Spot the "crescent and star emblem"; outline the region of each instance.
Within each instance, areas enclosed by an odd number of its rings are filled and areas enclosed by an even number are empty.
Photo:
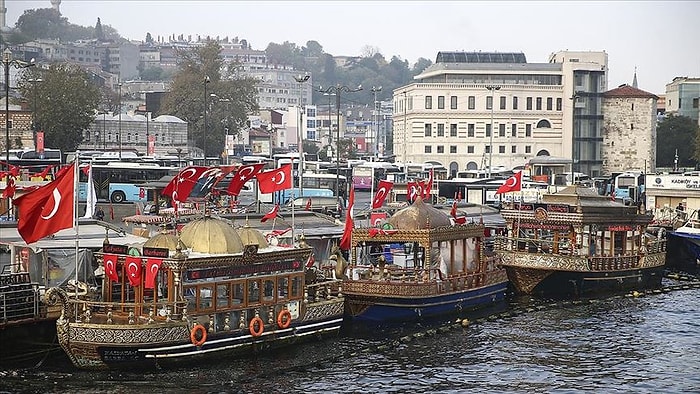
[[[253,172],[253,167],[244,167],[239,170],[239,174],[241,181],[246,180]]]
[[[156,274],[158,270],[158,266],[155,264],[153,264],[150,268],[151,273],[155,275]]]
[[[54,202],[53,208],[47,216],[41,215],[41,219],[47,220],[51,219],[57,212],[59,208],[62,196],[57,188],[55,188],[52,194]],[[42,213],[47,209],[43,208]]]
[[[106,263],[107,270],[110,272],[115,272],[114,263],[114,261],[112,260],[107,260]]]
[[[136,274],[138,270],[138,267],[136,263],[132,262],[128,264],[128,270],[130,274],[131,277],[136,277]],[[133,266],[133,270],[132,268]]]
[[[384,198],[384,196],[386,193],[386,189],[383,187],[382,187],[378,189],[376,194],[375,197],[375,202],[379,202],[380,200]]]
[[[181,172],[178,182],[182,182],[186,179],[188,179],[192,177],[196,174],[196,169],[192,168],[187,168]],[[190,173],[189,174],[189,175],[186,174]]]
[[[272,179],[275,183],[275,184],[280,185],[284,182],[286,177],[284,172],[282,171],[281,171],[276,174],[275,175]],[[280,180],[278,181],[276,181],[277,175],[280,175]]]
[[[510,187],[514,187],[515,186],[517,181],[515,177],[510,177],[506,182],[506,186]]]

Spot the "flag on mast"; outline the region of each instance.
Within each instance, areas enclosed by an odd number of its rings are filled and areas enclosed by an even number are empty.
[[[92,218],[94,215],[97,202],[97,196],[95,190],[94,182],[93,177],[93,166],[94,165],[90,164],[87,176],[86,199],[86,209],[83,218]]]

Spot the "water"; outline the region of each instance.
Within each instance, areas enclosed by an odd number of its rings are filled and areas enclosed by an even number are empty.
[[[337,338],[282,351],[175,370],[140,373],[76,371],[71,367],[49,364],[37,369],[0,371],[0,391],[17,392],[42,392],[141,393],[147,391],[194,393],[240,392],[245,393],[456,393],[484,392],[505,393],[575,392],[670,393],[700,392],[700,289],[691,289],[638,297],[614,297],[591,303],[515,301],[511,310],[520,311],[512,316],[480,321],[465,329],[452,324],[437,330],[418,329],[417,337],[411,327],[385,334],[381,329],[367,334],[355,332]]]

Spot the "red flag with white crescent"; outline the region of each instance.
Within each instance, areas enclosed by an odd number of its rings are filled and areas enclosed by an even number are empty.
[[[166,185],[161,194],[165,196],[170,196],[174,201],[185,202],[200,178],[209,168],[202,166],[188,166],[182,170]]]
[[[5,189],[3,190],[2,197],[5,198],[13,198],[15,194],[16,190],[15,181],[15,177],[11,176],[8,172],[7,177],[7,183]]]
[[[305,209],[305,210],[310,211],[312,208],[312,201],[311,197],[309,197],[306,204]]]
[[[407,200],[410,204],[411,203],[420,195],[422,195],[422,187],[420,182],[408,182],[407,185]]]
[[[279,205],[277,203],[274,207],[261,218],[261,222],[265,222],[270,219],[274,219],[277,218],[279,209]]]
[[[393,186],[393,182],[387,181],[382,179],[379,183],[376,191],[372,201],[372,209],[378,209],[383,205],[385,200]]]
[[[342,237],[340,241],[339,246],[341,250],[349,250],[351,245],[351,237],[354,226],[353,216],[354,212],[354,199],[355,195],[354,191],[354,187],[351,185],[350,189],[348,207],[346,213],[346,218],[344,230]]]
[[[162,259],[156,258],[148,258],[146,261],[146,268],[145,285],[144,283],[145,288],[151,289],[155,288],[155,284],[157,276],[157,274],[162,263]]]
[[[422,191],[422,197],[425,201],[430,199],[431,190],[434,182],[434,170],[430,169],[429,173],[429,177],[427,181],[428,182],[422,183],[423,187],[421,193]]]
[[[498,188],[495,194],[499,194],[508,192],[519,191],[521,190],[522,176],[522,171],[519,171],[507,179],[505,183]]]
[[[240,194],[240,192],[247,181],[251,179],[263,169],[265,163],[255,163],[257,164],[245,165],[239,167],[228,186],[227,190],[228,194],[236,196]]]
[[[118,256],[113,254],[103,254],[103,264],[105,273],[105,277],[114,282],[119,282],[119,276],[117,270],[117,266]]]
[[[141,258],[136,256],[127,256],[125,263],[125,268],[127,276],[131,286],[136,287],[140,285],[141,281]]]
[[[255,175],[258,181],[258,185],[261,193],[271,193],[292,188],[291,164],[286,164],[274,170],[259,173]]]

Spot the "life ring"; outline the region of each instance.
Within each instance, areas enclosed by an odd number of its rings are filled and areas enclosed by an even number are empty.
[[[257,337],[261,336],[264,330],[264,323],[262,319],[260,317],[256,316],[250,321],[249,326],[249,330],[251,334],[253,337]]]
[[[292,319],[291,313],[286,309],[282,309],[279,313],[277,317],[277,324],[279,328],[284,329],[288,328],[290,326]]]
[[[190,337],[192,344],[198,347],[202,346],[206,341],[207,339],[207,334],[206,330],[204,326],[200,324],[196,324],[191,331],[190,336]],[[201,337],[198,341],[197,336],[198,331],[199,333],[200,338]]]

